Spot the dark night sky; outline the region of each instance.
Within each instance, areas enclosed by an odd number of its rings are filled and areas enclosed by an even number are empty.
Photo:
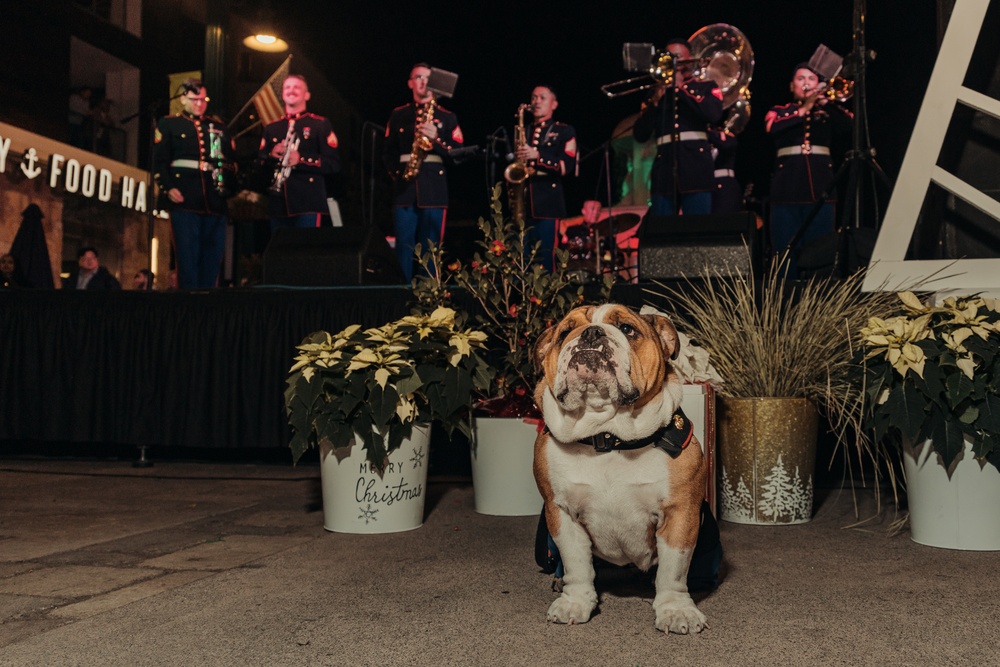
[[[788,84],[794,64],[807,59],[821,42],[843,56],[852,51],[852,0],[781,2],[724,1],[709,3],[638,0],[634,2],[536,3],[479,0],[411,2],[318,2],[314,0],[282,0],[272,10],[279,26],[294,48],[314,62],[366,120],[383,125],[391,109],[409,98],[405,83],[410,65],[421,60],[459,75],[455,97],[444,104],[457,113],[468,144],[485,145],[487,135],[501,125],[511,127],[517,105],[526,101],[534,84],[545,80],[560,92],[556,117],[576,127],[582,154],[602,145],[618,122],[637,109],[641,94],[610,101],[600,91],[600,85],[627,77],[620,63],[623,42],[653,42],[660,49],[670,37],[687,37],[711,23],[731,23],[746,35],[755,53],[750,124],[741,136],[738,174],[744,183],[754,181],[759,194],[766,190],[772,151],[762,126],[766,108],[789,100]],[[895,177],[937,52],[936,3],[931,0],[887,0],[870,4],[866,25],[866,44],[879,55],[867,68],[871,140],[887,173]],[[600,189],[595,158],[586,165],[572,193],[580,200],[567,202],[571,212]],[[480,189],[483,168],[469,164],[452,178]]]

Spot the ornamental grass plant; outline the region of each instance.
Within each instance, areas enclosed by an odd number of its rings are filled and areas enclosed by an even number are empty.
[[[382,472],[389,456],[411,434],[413,426],[439,421],[450,433],[456,428],[470,436],[472,396],[488,389],[493,373],[482,357],[486,333],[464,326],[464,319],[451,309],[441,307],[428,314],[408,316],[380,327],[365,329],[356,323],[335,334],[322,331],[310,334],[297,349],[298,353],[289,372],[285,394],[286,411],[293,431],[290,447],[296,462],[308,448],[323,444],[337,450],[351,446],[357,437],[365,450],[368,462]]]
[[[865,394],[855,372],[855,334],[871,317],[888,314],[893,296],[883,292],[863,293],[863,270],[844,278],[818,276],[806,281],[785,281],[783,268],[786,258],[773,262],[759,282],[753,272],[741,273],[727,267],[705,268],[698,277],[688,277],[681,286],[659,285],[648,292],[671,303],[677,327],[708,352],[711,362],[722,379],[719,395],[737,398],[783,397],[809,399],[827,420],[838,447],[851,446],[861,472],[867,459],[878,476],[881,458],[879,444],[860,426]],[[848,470],[853,477],[852,457],[847,455]]]

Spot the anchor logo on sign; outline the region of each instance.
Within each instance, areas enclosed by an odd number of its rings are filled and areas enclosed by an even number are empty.
[[[31,147],[24,155],[20,167],[21,170],[28,179],[35,179],[42,171],[42,169],[36,165],[39,159],[35,148]]]

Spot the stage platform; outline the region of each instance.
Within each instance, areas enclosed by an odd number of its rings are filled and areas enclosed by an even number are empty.
[[[116,446],[166,448],[222,453],[215,450],[281,451],[288,444],[289,432],[283,406],[284,383],[297,345],[309,333],[319,330],[337,331],[354,322],[373,327],[408,314],[412,292],[405,286],[379,287],[291,288],[264,287],[196,292],[133,292],[103,293],[79,291],[7,290],[0,295],[0,449],[21,454],[58,443],[58,453],[88,455]],[[654,284],[620,284],[613,290],[614,301],[641,306]]]

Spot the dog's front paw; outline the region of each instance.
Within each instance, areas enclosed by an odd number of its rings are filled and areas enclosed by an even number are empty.
[[[573,624],[586,623],[590,618],[592,612],[596,606],[596,599],[589,599],[571,598],[564,593],[551,604],[546,616],[547,621],[566,624]]]
[[[688,595],[685,599],[679,599],[659,604],[655,606],[656,615],[655,626],[658,630],[668,633],[672,632],[678,634],[697,634],[707,627],[707,618],[696,606]]]

